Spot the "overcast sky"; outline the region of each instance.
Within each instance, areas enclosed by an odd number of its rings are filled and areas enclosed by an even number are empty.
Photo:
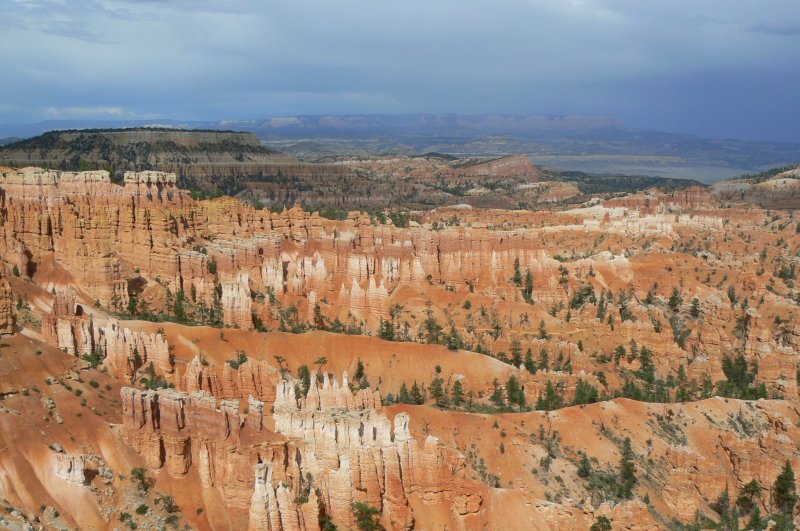
[[[3,57],[0,80],[0,123],[79,118],[114,119],[118,118],[235,119],[301,114],[438,112],[536,114],[610,114],[631,126],[716,137],[800,142],[800,1],[794,0],[369,0],[0,0],[0,42]]]

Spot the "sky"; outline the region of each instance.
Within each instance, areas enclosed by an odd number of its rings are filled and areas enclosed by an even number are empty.
[[[800,142],[800,0],[360,0],[0,0],[0,49],[4,50],[0,80],[0,124],[55,119],[126,119],[231,120],[307,114],[412,113],[599,114],[612,116],[633,127],[721,138]]]

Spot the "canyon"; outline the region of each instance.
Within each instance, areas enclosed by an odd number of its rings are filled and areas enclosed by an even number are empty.
[[[587,529],[606,520],[616,529],[680,529],[729,517],[718,502],[727,492],[732,503],[754,479],[764,491],[747,502],[766,518],[780,519],[770,492],[786,462],[799,469],[800,292],[797,283],[800,247],[796,170],[748,187],[769,188],[771,194],[730,192],[730,185],[590,196],[565,183],[553,183],[526,157],[465,165],[430,159],[362,160],[360,171],[404,175],[490,196],[487,180],[505,178],[549,207],[532,211],[501,201],[492,209],[457,203],[418,210],[349,211],[335,220],[297,206],[270,211],[227,196],[201,200],[181,187],[184,171],[121,171],[118,184],[107,170],[78,171],[1,167],[0,174],[0,499],[7,510],[0,521],[7,528],[164,528],[294,530],[363,528],[365,519],[389,529]],[[637,479],[628,494],[620,492],[620,463],[628,459]]]

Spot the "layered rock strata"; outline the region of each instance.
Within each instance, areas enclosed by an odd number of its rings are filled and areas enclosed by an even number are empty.
[[[15,330],[15,320],[13,307],[14,303],[11,287],[6,277],[0,276],[0,334],[12,334]]]
[[[183,477],[195,466],[204,486],[221,489],[234,507],[247,508],[250,529],[317,529],[321,515],[326,514],[340,529],[354,526],[351,504],[357,500],[378,508],[386,525],[392,528],[412,528],[416,521],[408,497],[450,505],[463,516],[480,510],[483,498],[463,475],[464,459],[431,436],[421,443],[412,438],[408,428],[409,418],[404,412],[396,415],[393,422],[380,410],[380,397],[368,388],[352,394],[345,378],[342,384],[325,376],[321,386],[313,384],[304,398],[295,397],[296,382],[281,381],[277,387],[274,411],[275,433],[263,428],[264,403],[250,396],[246,412],[241,412],[237,401],[217,400],[204,392],[184,393],[169,390],[143,391],[123,388],[123,432],[126,441],[142,455],[150,468],[165,468],[172,477]]]

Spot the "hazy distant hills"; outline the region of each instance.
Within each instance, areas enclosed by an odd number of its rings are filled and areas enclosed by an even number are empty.
[[[301,160],[265,147],[254,133],[204,129],[200,130],[143,127],[52,131],[0,147],[0,166],[36,166],[67,170],[108,169],[119,179],[126,170],[158,170],[178,173],[178,184],[202,194],[231,194],[273,208],[299,203],[308,208],[340,212],[356,209],[406,208],[424,210],[447,205],[466,204],[478,207],[525,209],[577,203],[585,200],[592,194],[609,194],[639,190],[655,186],[672,189],[700,184],[695,181],[646,176],[592,175],[580,172],[542,171],[525,155],[494,157],[456,157],[441,154],[366,156],[338,155],[311,160]]]
[[[426,114],[405,114],[401,115],[289,116],[255,120],[185,122],[172,120],[104,121],[54,121],[31,124],[0,125],[0,137],[30,137],[49,130],[96,127],[127,127],[158,126],[176,128],[220,129],[253,132],[270,147],[298,158],[311,159],[340,155],[361,156],[389,153],[420,154],[434,151],[459,156],[497,157],[512,154],[528,154],[538,166],[586,172],[660,176],[674,178],[693,178],[706,182],[800,162],[800,144],[713,139],[629,128],[611,117],[582,115],[550,116]]]

